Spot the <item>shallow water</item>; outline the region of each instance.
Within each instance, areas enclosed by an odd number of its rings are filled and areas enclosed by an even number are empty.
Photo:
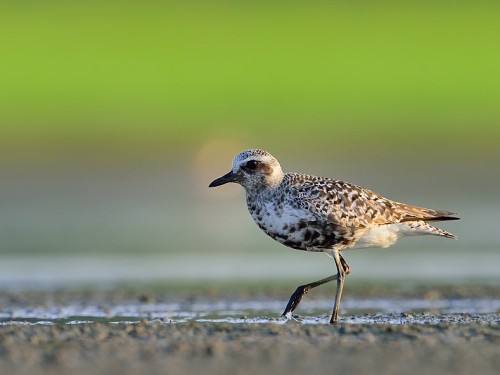
[[[144,322],[183,323],[195,322],[202,323],[266,323],[283,324],[291,321],[303,324],[327,324],[329,320],[328,314],[332,304],[332,300],[323,300],[309,301],[300,306],[300,315],[281,317],[280,313],[285,305],[285,301],[271,300],[262,301],[258,300],[222,301],[155,303],[145,303],[99,304],[71,303],[61,306],[39,306],[35,307],[5,306],[0,310],[0,325],[17,325],[21,324],[38,325],[73,324],[85,324],[102,322],[115,324]],[[464,324],[477,321],[487,324],[500,324],[500,299],[450,299],[428,300],[406,299],[348,299],[343,302],[340,323],[359,324],[432,324],[447,323]]]

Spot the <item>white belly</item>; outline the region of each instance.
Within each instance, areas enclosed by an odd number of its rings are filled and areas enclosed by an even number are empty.
[[[400,238],[404,236],[415,236],[433,234],[426,230],[427,226],[422,222],[415,222],[412,224],[419,224],[421,223],[424,228],[421,230],[410,223],[399,223],[376,226],[371,228],[367,228],[365,232],[360,232],[360,236],[354,245],[350,249],[375,247],[382,248],[386,248],[392,245]]]

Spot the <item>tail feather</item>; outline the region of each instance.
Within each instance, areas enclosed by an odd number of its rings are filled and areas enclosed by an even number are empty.
[[[418,220],[425,221],[442,221],[459,220],[460,218],[452,215],[458,215],[458,213],[456,212],[441,210],[437,210],[421,207],[398,203],[397,208],[401,215],[402,215],[401,222],[405,222]]]
[[[432,218],[427,218],[422,220],[429,221],[445,221],[460,220],[460,218],[459,217],[451,216],[439,216]],[[457,214],[455,213],[454,213],[452,214]]]
[[[401,215],[400,222],[406,225],[409,229],[406,235],[434,235],[447,238],[456,239],[457,237],[453,234],[429,224],[426,222],[458,220],[461,218],[454,216],[459,214],[455,212],[442,210],[437,210],[415,206],[399,203],[396,207]]]
[[[408,221],[403,224],[409,229],[406,231],[406,235],[432,235],[454,239],[458,239],[455,235],[442,229],[433,226],[423,221]]]

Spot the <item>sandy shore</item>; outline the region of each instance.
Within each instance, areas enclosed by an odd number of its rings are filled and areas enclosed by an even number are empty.
[[[403,324],[372,323],[362,324],[343,322],[336,326],[325,324],[305,324],[295,321],[267,323],[187,322],[174,322],[167,320],[145,319],[132,323],[120,322],[57,324],[50,325],[10,320],[4,316],[0,332],[0,373],[39,374],[108,374],[112,373],[131,374],[194,374],[249,374],[264,373],[287,374],[322,373],[358,373],[411,374],[432,373],[475,374],[497,374],[500,367],[500,320],[498,312],[484,314],[461,313],[440,315],[421,312],[402,315]],[[5,293],[0,295],[0,306],[24,305],[59,305],[83,298],[91,299],[95,303],[130,301],[149,301],[154,298],[170,298],[168,293],[151,292],[146,295],[134,292],[110,291],[74,293],[59,292]],[[484,298],[495,294],[497,288],[455,287],[450,289],[442,288],[435,292],[441,295],[458,294],[468,297],[480,295]],[[225,292],[210,294],[212,299],[227,298]],[[174,298],[197,298],[180,292]],[[385,292],[381,289],[367,293],[372,296]],[[416,321],[429,320],[423,323],[411,324],[413,317]],[[357,295],[363,295],[367,292],[359,289]],[[275,298],[273,292],[266,298]],[[410,295],[416,291],[406,291]]]

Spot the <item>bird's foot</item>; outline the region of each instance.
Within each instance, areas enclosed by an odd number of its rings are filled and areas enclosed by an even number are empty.
[[[292,312],[287,313],[287,314],[282,316],[287,323],[302,323],[304,320],[304,318],[299,315],[293,314],[292,313]]]
[[[282,315],[283,316],[287,316],[293,312],[298,306],[303,297],[307,293],[311,286],[307,285],[302,285],[297,288],[290,298],[288,303]]]
[[[338,324],[338,317],[334,317],[332,316],[329,322],[329,324],[336,325]]]

